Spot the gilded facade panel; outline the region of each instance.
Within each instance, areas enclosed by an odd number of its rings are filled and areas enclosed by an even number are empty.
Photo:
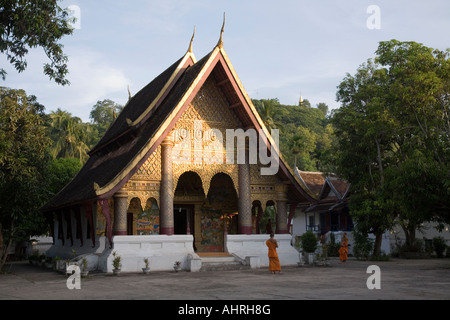
[[[226,130],[242,128],[242,124],[234,112],[228,106],[227,100],[212,78],[209,78],[205,83],[184,113],[180,117],[171,133],[173,138],[173,189],[177,203],[189,203],[194,204],[195,215],[194,228],[199,236],[197,245],[202,248],[204,240],[205,224],[211,212],[222,212],[222,214],[235,214],[237,210],[237,197],[232,203],[222,204],[215,203],[213,208],[205,207],[210,190],[215,197],[219,192],[216,186],[211,187],[214,177],[222,172],[230,177],[238,198],[239,195],[239,166],[235,164],[227,164],[226,141]],[[127,183],[123,189],[128,192],[129,213],[133,213],[133,233],[138,232],[136,225],[145,220],[142,214],[149,210],[143,206],[153,197],[159,207],[160,195],[161,171],[161,146],[156,150]],[[259,200],[264,211],[268,202],[273,204],[277,202],[276,185],[282,183],[277,176],[261,176],[260,171],[261,164],[251,164],[250,168],[251,198],[252,204],[255,200]],[[203,191],[203,195],[188,193],[175,193],[180,177],[187,172],[195,172],[200,178]],[[236,160],[237,151],[235,147],[234,154]]]
[[[218,173],[225,173],[230,176],[237,191],[238,189],[238,170],[237,165],[226,164],[225,136],[227,128],[236,128],[241,126],[237,116],[232,113],[229,108],[225,97],[212,79],[208,79],[198,93],[188,108],[176,123],[173,133],[175,145],[173,149],[174,173],[174,187],[175,189],[179,178],[184,172],[191,171],[197,173],[201,178],[205,195],[207,195],[209,191],[212,178]]]

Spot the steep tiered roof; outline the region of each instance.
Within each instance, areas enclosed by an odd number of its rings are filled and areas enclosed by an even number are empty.
[[[186,109],[208,77],[212,77],[223,92],[229,104],[229,108],[233,110],[239,118],[245,128],[262,129],[268,139],[268,148],[274,142],[242,85],[223,48],[222,35],[222,29],[221,39],[215,48],[198,62],[192,52],[192,42],[187,53],[168,68],[130,99],[119,116],[112,124],[100,141],[89,153],[90,157],[78,174],[68,185],[42,208],[43,211],[50,211],[69,206],[112,197],[133,175],[156,149],[165,137],[173,128],[177,120]],[[312,202],[315,191],[309,190],[301,179],[296,176],[280,155],[280,165],[278,175],[283,182],[290,185],[289,196],[297,201]],[[274,149],[279,153],[278,146]]]

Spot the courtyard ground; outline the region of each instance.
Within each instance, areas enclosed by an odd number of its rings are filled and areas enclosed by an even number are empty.
[[[266,268],[248,270],[197,272],[152,272],[147,275],[139,273],[123,273],[118,276],[107,274],[94,274],[80,280],[81,289],[69,290],[67,286],[67,276],[41,267],[32,266],[25,262],[6,264],[0,276],[0,300],[109,300],[114,299],[136,300],[231,300],[236,301],[251,300],[255,301],[268,300],[307,300],[311,299],[342,300],[409,300],[413,299],[428,300],[450,300],[450,259],[431,259],[419,260],[391,259],[391,261],[359,261],[350,259],[345,264],[333,258],[328,267],[311,266],[295,267],[284,267],[282,274],[271,275]],[[368,268],[371,264],[379,267],[379,279],[380,289],[369,289],[367,283],[369,278],[374,276]]]

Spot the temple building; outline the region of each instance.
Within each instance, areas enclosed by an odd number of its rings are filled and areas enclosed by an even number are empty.
[[[330,232],[352,232],[354,225],[349,210],[348,206],[350,190],[350,183],[331,174],[329,175],[319,172],[308,172],[299,170],[295,167],[295,171],[299,178],[315,197],[316,201],[311,204],[307,204],[300,208],[303,214],[297,214],[296,219],[296,225],[292,234],[299,235],[307,231],[312,231],[319,236],[324,235]]]
[[[289,224],[298,206],[314,202],[314,196],[283,159],[278,149],[276,132],[270,132],[264,125],[236,73],[223,47],[223,28],[220,39],[213,50],[198,61],[193,54],[191,41],[188,51],[146,86],[133,96],[96,146],[90,151],[88,160],[73,180],[41,209],[52,226],[54,243],[48,254],[67,258],[72,254],[89,258],[89,268],[111,273],[113,250],[122,257],[122,271],[139,271],[145,258],[149,258],[151,270],[169,270],[177,260],[185,270],[198,271],[201,267],[203,257],[209,254],[229,255],[254,267],[268,265],[266,242],[268,237],[266,233],[275,232],[280,244],[279,252],[281,263],[286,265],[298,263],[298,253],[291,245]]]

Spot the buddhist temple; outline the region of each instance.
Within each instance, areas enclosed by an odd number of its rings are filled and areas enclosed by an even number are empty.
[[[280,244],[279,252],[281,264],[294,265],[298,260],[298,253],[291,245],[289,223],[299,204],[311,204],[315,199],[313,194],[286,163],[278,149],[277,134],[266,128],[245,90],[224,49],[222,28],[219,41],[212,51],[199,60],[194,57],[192,39],[186,53],[132,97],[95,147],[90,151],[88,160],[73,180],[41,209],[52,226],[54,243],[48,254],[65,258],[72,254],[89,258],[89,268],[111,273],[113,251],[122,256],[123,271],[139,271],[145,258],[149,258],[151,270],[169,270],[177,260],[185,270],[200,271],[203,256],[210,254],[229,255],[254,267],[268,265],[266,242],[269,232],[275,232]]]

